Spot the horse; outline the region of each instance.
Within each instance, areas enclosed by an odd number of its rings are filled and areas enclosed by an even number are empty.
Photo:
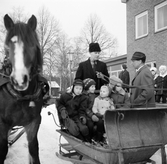
[[[29,164],[40,164],[39,153],[39,147],[38,140],[37,136],[41,121],[41,115],[40,115],[43,105],[44,101],[43,97],[45,96],[48,91],[48,84],[46,79],[41,75],[43,62],[43,58],[40,50],[40,46],[36,30],[37,24],[37,19],[33,14],[26,23],[22,22],[14,22],[10,16],[7,13],[4,17],[4,25],[7,31],[4,45],[6,58],[11,68],[9,76],[5,75],[0,77],[0,164],[4,164],[5,159],[8,152],[8,133],[12,127],[17,126],[23,126],[27,135],[28,146],[29,154]]]

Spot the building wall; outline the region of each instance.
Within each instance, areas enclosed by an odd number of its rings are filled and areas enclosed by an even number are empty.
[[[127,12],[127,61],[128,67],[130,71],[131,77],[133,77],[135,73],[133,68],[131,64],[131,58],[134,52],[136,51],[140,51],[146,54],[147,60],[146,58],[146,62],[153,62],[155,61],[158,68],[161,64],[167,65],[167,30],[165,30],[155,33],[154,26],[154,7],[162,2],[164,2],[164,0],[129,0],[126,2]],[[142,38],[136,40],[135,37],[135,16],[143,12],[148,10],[148,35]]]
[[[121,66],[122,64],[126,64],[127,62],[127,55],[126,54],[124,55],[119,56],[103,61],[106,63],[110,77],[112,75],[118,76],[121,70]]]

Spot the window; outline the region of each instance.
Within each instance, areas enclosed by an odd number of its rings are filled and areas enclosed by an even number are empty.
[[[155,32],[161,31],[162,30],[167,29],[167,1],[166,1],[162,3],[156,6],[155,7],[155,11],[154,9],[155,13]]]
[[[136,29],[135,34],[136,35],[135,38],[137,39],[148,35],[148,11],[144,12],[140,14],[135,17],[135,25]]]
[[[114,76],[118,77],[120,73],[122,70],[118,70],[116,71],[112,71],[110,72],[110,76]]]

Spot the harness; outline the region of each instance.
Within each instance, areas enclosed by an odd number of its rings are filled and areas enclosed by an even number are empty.
[[[10,79],[5,77],[5,78],[1,76],[0,77],[0,88],[1,88],[9,92],[11,96],[12,95],[17,101],[29,101],[29,107],[34,107],[35,105],[35,101],[39,101],[39,97],[42,95],[43,98],[47,93],[48,95],[49,87],[49,86],[46,79],[43,77],[38,77],[38,79],[37,86],[33,94],[30,94],[23,96],[13,88],[10,82]]]

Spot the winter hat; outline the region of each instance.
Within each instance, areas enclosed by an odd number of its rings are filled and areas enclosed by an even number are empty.
[[[84,89],[84,84],[82,80],[81,79],[77,79],[73,82],[72,93],[74,89],[74,86],[78,85],[83,87]]]
[[[151,67],[150,70],[151,71],[157,72],[157,68],[155,67]]]
[[[110,79],[110,84],[113,85],[115,85],[119,83],[122,84],[123,83],[121,79],[113,75],[114,76],[110,76],[109,81]]]
[[[100,52],[101,50],[101,49],[98,43],[90,43],[89,46],[89,50],[90,54],[92,52]]]
[[[146,58],[146,57],[144,53],[140,52],[135,52],[132,57],[131,60],[144,60],[145,62]]]
[[[96,85],[96,82],[92,79],[90,78],[88,78],[83,81],[84,83],[84,88],[85,90],[89,90],[90,86],[95,85]]]

